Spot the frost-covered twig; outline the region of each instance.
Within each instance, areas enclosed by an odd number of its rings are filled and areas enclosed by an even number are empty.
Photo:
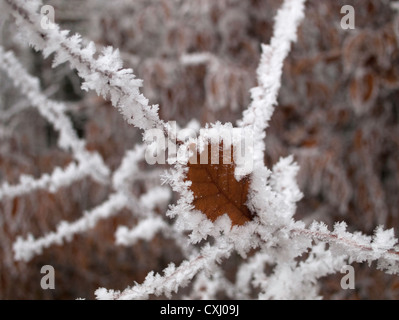
[[[0,199],[5,196],[10,198],[21,195],[36,189],[47,189],[54,193],[58,189],[84,177],[89,175],[98,182],[107,183],[109,175],[109,169],[104,163],[102,157],[96,152],[90,152],[85,149],[85,140],[80,140],[77,136],[70,119],[65,113],[66,109],[63,104],[49,99],[41,93],[39,81],[37,78],[30,76],[11,51],[6,52],[0,45],[0,69],[4,70],[13,81],[14,85],[19,88],[26,97],[32,106],[34,106],[44,118],[48,120],[59,133],[58,143],[61,148],[66,151],[71,151],[74,158],[78,161],[78,165],[71,164],[63,171],[57,167],[51,175],[45,173],[39,180],[29,176],[21,176],[19,185],[10,186],[6,183],[0,187]]]
[[[236,298],[248,298],[251,288],[261,288],[259,299],[313,299],[320,298],[316,285],[321,277],[338,272],[346,265],[353,262],[370,262],[377,261],[377,268],[391,274],[399,274],[399,249],[392,229],[388,230],[378,227],[375,232],[374,236],[368,236],[358,233],[347,233],[345,223],[337,223],[333,231],[329,231],[325,224],[315,222],[308,228],[300,224],[295,224],[285,230],[276,230],[271,243],[266,239],[265,245],[259,245],[262,249],[240,266],[237,276],[234,293]],[[273,249],[265,249],[272,246],[276,237],[281,238],[276,243],[280,246]],[[303,253],[307,253],[307,258],[299,262],[295,258],[300,257]],[[266,265],[272,270],[271,274],[265,274],[263,271]]]
[[[139,171],[138,162],[143,159],[144,145],[138,145],[132,150],[128,151],[123,159],[119,168],[114,172],[112,181],[115,193],[110,196],[109,199],[97,207],[85,213],[83,217],[73,222],[68,222],[62,221],[56,231],[50,233],[40,238],[36,239],[29,235],[26,241],[19,237],[14,245],[15,259],[28,261],[34,256],[42,253],[43,249],[55,244],[61,244],[64,240],[70,241],[75,234],[82,233],[94,227],[98,221],[108,218],[116,214],[123,208],[128,208],[140,218],[146,217],[147,220],[143,220],[134,229],[129,231],[127,228],[121,227],[116,231],[117,244],[128,245],[141,238],[151,239],[160,229],[166,229],[165,233],[171,237],[181,241],[178,235],[163,221],[156,217],[152,210],[157,206],[164,207],[166,206],[171,196],[170,188],[164,187],[160,187],[152,189],[146,194],[142,195],[140,199],[133,195],[129,189],[131,185],[135,180],[136,173]],[[20,195],[16,192],[29,192],[35,187],[45,189],[50,188],[50,191],[59,185],[52,186],[45,175],[46,180],[38,182],[32,179],[28,183],[25,179],[18,188],[7,190],[7,195]],[[66,179],[74,176],[69,171],[73,169],[63,171],[57,168],[55,171],[54,183],[61,183]],[[88,160],[81,165],[85,168],[93,166]],[[76,177],[80,178],[85,175],[81,171]],[[182,242],[181,244],[183,252],[187,249]],[[26,189],[28,185],[31,189]]]
[[[255,280],[259,281],[261,279],[254,279],[259,276],[260,270],[264,270],[266,264],[271,264],[274,262],[272,257],[265,251],[262,250],[256,253],[245,262],[240,265],[236,274],[235,289],[235,298],[240,299],[248,299],[251,290],[252,282]]]
[[[121,226],[115,231],[116,244],[126,246],[134,245],[140,239],[149,240],[153,238],[156,233],[169,229],[169,226],[161,216],[155,214],[154,209],[157,207],[164,209],[169,202],[171,195],[170,189],[166,187],[155,187],[142,196],[134,201],[135,211],[134,209],[136,215],[142,218],[133,228],[129,229],[125,226]]]
[[[198,65],[205,64],[216,58],[212,53],[208,52],[199,52],[195,53],[185,54],[180,57],[180,61],[183,65],[188,66],[193,66]]]
[[[42,253],[43,249],[55,244],[61,244],[65,241],[71,241],[74,235],[84,232],[94,227],[99,220],[111,217],[127,206],[128,200],[123,194],[113,194],[107,200],[97,207],[87,212],[79,219],[71,223],[64,221],[59,224],[56,231],[48,234],[36,240],[31,234],[25,240],[20,237],[17,239],[13,246],[16,260],[30,261],[35,255]]]
[[[232,246],[225,242],[222,237],[212,246],[207,245],[201,250],[200,254],[193,257],[189,260],[184,261],[177,269],[174,264],[170,264],[163,272],[163,275],[157,274],[150,272],[142,284],[137,284],[130,288],[128,288],[121,292],[120,291],[108,290],[104,288],[100,288],[95,292],[97,299],[127,300],[144,299],[148,298],[152,294],[157,296],[164,295],[170,297],[172,292],[176,292],[181,287],[185,287],[194,276],[200,271],[205,269],[210,273],[215,263],[229,256],[232,250]]]
[[[43,29],[40,24],[42,18],[38,13],[39,9],[42,4],[40,0],[32,0],[28,2],[20,0],[5,0],[18,26],[31,45],[38,50],[42,50],[45,57],[53,53],[55,54],[53,66],[69,61],[71,67],[77,70],[79,74],[85,81],[81,87],[86,90],[90,89],[105,97],[109,97],[112,103],[123,115],[127,122],[142,129],[158,128],[165,129],[164,124],[158,117],[158,105],[149,106],[147,99],[138,91],[142,84],[142,80],[136,79],[132,69],[122,69],[122,63],[118,50],[113,50],[111,46],[103,49],[99,57],[95,58],[96,50],[94,43],[91,43],[87,46],[83,46],[80,35],[68,36],[68,31],[61,30],[57,24],[50,22],[50,27]]]
[[[150,240],[158,233],[162,233],[163,236],[167,238],[173,239],[180,249],[185,257],[188,257],[196,251],[189,243],[184,235],[177,230],[176,225],[167,223],[160,215],[155,213],[154,210],[157,207],[164,211],[171,198],[171,190],[167,187],[162,187],[158,186],[151,189],[139,198],[140,199],[129,193],[129,208],[135,215],[141,219],[138,223],[129,229],[125,226],[119,226],[115,233],[116,245],[131,246],[137,243],[138,240]],[[125,161],[123,161],[120,168],[123,168]],[[127,158],[133,155],[128,153],[126,157]]]
[[[61,221],[56,231],[50,233],[40,238],[34,239],[31,235],[24,241],[20,236],[14,245],[15,259],[28,261],[34,256],[42,253],[43,249],[57,243],[59,244],[66,240],[71,240],[73,236],[78,233],[82,233],[94,227],[98,221],[108,218],[114,215],[124,207],[136,209],[132,211],[144,213],[138,199],[129,192],[129,182],[134,182],[134,175],[138,170],[138,162],[142,159],[144,149],[142,145],[138,145],[134,149],[127,153],[119,168],[114,172],[113,179],[114,186],[117,191],[109,197],[109,199],[97,207],[86,213],[79,219],[73,222]],[[61,169],[56,169],[57,175],[55,181],[57,182],[64,181],[59,177],[65,175],[69,177],[73,176],[68,172],[64,173]],[[82,164],[89,167],[93,165],[87,161]],[[17,190],[26,188],[26,181]],[[44,187],[50,187],[42,183],[39,185]],[[82,175],[77,176],[82,178]]]
[[[331,251],[338,255],[346,255],[350,261],[361,262],[367,261],[369,264],[373,261],[378,261],[377,268],[383,270],[391,274],[395,274],[399,273],[399,248],[397,245],[398,241],[394,236],[394,229],[384,230],[381,226],[376,228],[374,236],[369,236],[359,233],[351,233],[345,230],[347,226],[345,222],[336,223],[333,231],[329,231],[327,227],[324,223],[319,223],[315,222],[307,229],[299,229],[295,228],[290,231],[295,235],[299,235],[304,236],[330,244]]]
[[[160,217],[152,217],[140,221],[135,227],[129,230],[126,226],[120,226],[115,233],[116,243],[118,245],[128,246],[136,244],[138,240],[151,240],[155,234],[159,232],[163,229],[167,227],[165,221]]]
[[[192,284],[193,288],[189,296],[183,298],[192,300],[194,299],[209,300],[214,300],[218,298],[218,293],[224,293],[227,297],[235,299],[235,289],[233,284],[226,278],[224,270],[219,265],[213,269],[211,275],[205,270],[199,272]]]
[[[65,168],[56,167],[51,174],[44,173],[40,178],[36,179],[34,177],[27,175],[21,175],[19,179],[19,184],[11,185],[6,182],[0,186],[0,200],[6,198],[10,199],[38,190],[46,190],[52,193],[56,192],[62,187],[68,186],[75,182],[80,180],[87,176],[90,176],[92,172],[92,167],[96,164],[90,161],[86,161],[79,164],[71,163]]]
[[[326,249],[325,243],[320,243],[311,247],[308,253],[308,257],[304,261],[298,262],[294,260],[284,263],[279,264],[273,269],[273,274],[262,279],[254,279],[255,285],[261,288],[259,299],[317,299],[321,298],[318,293],[318,287],[315,285],[321,277],[334,273],[339,272],[343,266],[347,264],[345,255],[333,255],[331,251]]]
[[[114,190],[122,192],[128,192],[129,188],[131,184],[136,178],[136,176],[140,171],[138,166],[139,162],[143,160],[146,147],[145,145],[136,145],[134,148],[126,152],[122,160],[120,165],[117,170],[113,173],[112,180],[112,185]]]
[[[281,8],[277,13],[275,19],[273,36],[269,45],[262,44],[262,52],[260,62],[257,70],[258,86],[251,89],[251,95],[252,101],[248,109],[244,111],[242,121],[237,122],[241,126],[252,126],[254,130],[254,137],[256,137],[255,153],[255,159],[259,160],[263,160],[263,154],[265,147],[263,140],[265,136],[265,130],[272,115],[277,101],[277,97],[281,84],[281,79],[283,63],[289,52],[291,45],[296,39],[298,25],[301,21],[304,15],[304,8],[305,0],[285,0]]]
[[[29,75],[25,69],[17,59],[14,54],[10,51],[5,52],[3,48],[0,45],[0,67],[12,80],[15,86],[20,89],[22,94],[26,97],[31,105],[35,107],[44,118],[49,121],[60,134],[59,145],[62,149],[67,150],[71,149],[73,153],[77,155],[84,152],[84,142],[78,138],[70,120],[65,113],[66,109],[64,105],[61,103],[47,99],[42,93],[40,89],[40,83],[38,79]]]

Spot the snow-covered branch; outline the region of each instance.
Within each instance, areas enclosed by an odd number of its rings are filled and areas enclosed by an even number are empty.
[[[267,299],[317,299],[321,298],[318,294],[318,289],[315,285],[321,277],[334,273],[339,272],[344,265],[346,265],[346,260],[344,255],[333,255],[330,250],[327,250],[324,242],[314,246],[309,250],[307,259],[298,263],[294,260],[286,263],[277,264],[271,276],[260,279],[258,272],[257,277],[254,281],[255,285],[260,287],[261,291],[258,298],[264,300]]]
[[[252,126],[254,131],[254,135],[257,139],[255,148],[256,152],[255,156],[255,160],[263,160],[263,153],[265,148],[264,139],[266,134],[265,130],[272,115],[277,101],[277,97],[281,84],[281,79],[283,64],[290,50],[292,42],[296,41],[298,26],[304,16],[305,0],[285,0],[281,8],[277,13],[275,19],[273,36],[269,45],[263,44],[261,57],[257,72],[258,86],[251,89],[251,95],[252,101],[249,107],[244,111],[242,121],[237,122],[241,126]]]
[[[130,230],[124,226],[120,226],[115,233],[116,240],[116,244],[125,246],[134,245],[139,240],[151,240],[155,234],[162,231],[167,235],[167,231],[170,227],[162,217],[156,214],[153,210],[157,207],[164,209],[169,202],[171,195],[170,189],[166,187],[155,187],[135,201],[134,206],[137,207],[135,211],[137,215],[144,218]]]
[[[50,22],[51,26],[45,29],[41,27],[41,17],[38,12],[42,4],[40,0],[32,0],[28,2],[21,0],[5,0],[17,25],[28,42],[37,50],[42,50],[45,57],[55,53],[53,67],[68,61],[72,68],[76,69],[81,77],[85,80],[81,88],[95,90],[98,94],[110,99],[112,103],[123,115],[127,122],[142,129],[158,128],[163,129],[164,125],[158,116],[158,105],[149,106],[147,99],[140,93],[139,89],[142,85],[142,81],[136,78],[132,69],[123,69],[119,51],[109,47],[103,49],[97,58],[93,56],[97,54],[95,44],[91,42],[86,46],[82,44],[80,35],[68,36],[69,31],[61,30],[57,24]]]
[[[62,186],[66,186],[86,176],[90,176],[95,180],[101,183],[107,183],[110,172],[108,168],[104,163],[102,157],[96,152],[90,152],[86,150],[85,141],[78,138],[69,117],[65,113],[66,109],[64,104],[48,99],[41,91],[38,79],[29,75],[26,70],[11,51],[6,52],[0,45],[0,67],[12,80],[15,86],[19,88],[24,96],[26,97],[32,106],[36,108],[43,117],[59,132],[58,145],[65,151],[71,152],[78,164],[71,163],[64,171],[57,167],[51,174],[44,174],[39,180],[29,176],[21,176],[19,185],[11,186],[6,183],[0,187],[0,199],[5,196],[12,198],[37,189],[47,189],[51,192],[54,192]]]
[[[80,180],[87,176],[91,176],[93,164],[90,160],[79,164],[71,163],[65,168],[56,167],[53,172],[49,174],[45,173],[40,178],[36,179],[34,177],[27,175],[21,175],[19,179],[19,183],[11,186],[7,181],[0,186],[0,200],[6,198],[10,199],[39,190],[47,190],[52,193],[54,193],[63,187],[71,185],[72,183]]]
[[[120,226],[117,230],[115,234],[116,240],[116,245],[125,245],[123,246],[134,245],[139,240],[151,240],[155,234],[161,231],[167,226],[164,220],[160,217],[151,217],[141,221],[133,228],[129,230],[126,226]]]
[[[142,284],[137,284],[130,288],[128,288],[123,291],[108,290],[104,288],[98,288],[95,293],[98,300],[128,300],[145,299],[153,294],[157,296],[164,295],[170,297],[173,292],[177,292],[179,288],[187,286],[190,280],[200,271],[205,269],[211,274],[214,265],[222,259],[226,258],[231,254],[232,246],[225,242],[223,238],[220,238],[215,245],[211,246],[207,245],[201,250],[200,254],[195,256],[188,260],[184,261],[181,265],[177,267],[172,263],[163,271],[163,275],[157,274],[150,272]]]
[[[43,249],[55,244],[61,244],[64,240],[70,241],[75,234],[82,233],[94,227],[98,221],[108,218],[116,214],[123,208],[127,207],[133,211],[144,215],[148,210],[143,207],[135,196],[129,192],[129,184],[134,181],[135,174],[138,170],[138,162],[143,158],[143,146],[139,145],[127,153],[120,166],[114,173],[113,178],[113,182],[116,192],[109,197],[109,199],[97,207],[87,212],[79,219],[73,222],[61,221],[56,231],[50,233],[38,239],[28,236],[27,240],[23,240],[21,237],[15,242],[14,247],[15,259],[28,261],[34,256],[42,253]],[[5,188],[5,194],[18,195],[16,191],[23,192],[28,192],[35,186],[44,188],[57,187],[58,185],[52,186],[47,180],[52,181],[46,175],[43,179],[36,182],[31,179],[34,182],[23,180],[19,186]],[[81,178],[84,174],[72,175],[68,170],[64,171],[56,168],[54,183],[60,183],[67,179],[75,176]],[[82,167],[89,168],[94,167],[89,161],[84,161]]]
[[[108,218],[118,213],[122,209],[127,206],[129,200],[122,194],[113,194],[103,203],[89,211],[85,212],[81,218],[71,223],[64,221],[59,224],[56,231],[49,233],[41,238],[35,239],[31,234],[25,239],[19,237],[14,244],[13,248],[16,260],[20,260],[27,261],[31,260],[34,256],[42,253],[43,249],[55,244],[61,244],[65,241],[71,241],[74,235],[85,232],[94,227],[97,223],[100,220]]]
[[[390,274],[395,274],[399,273],[399,254],[398,239],[395,238],[393,229],[385,230],[381,226],[376,228],[374,236],[369,236],[359,233],[351,233],[346,230],[347,226],[345,222],[336,223],[333,231],[329,231],[326,224],[314,222],[309,229],[292,229],[293,235],[301,235],[330,244],[330,250],[337,256],[345,255],[350,262],[366,262],[370,263],[377,260],[377,268],[385,271]]]

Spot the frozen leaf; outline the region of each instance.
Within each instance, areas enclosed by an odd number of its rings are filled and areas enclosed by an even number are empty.
[[[226,159],[224,159],[224,155],[228,149],[223,147],[223,141],[220,145],[208,144],[201,153],[197,152],[197,161],[190,161],[187,168],[189,168],[186,179],[192,182],[190,188],[194,195],[193,205],[207,216],[210,220],[214,221],[220,216],[227,213],[231,220],[233,225],[242,225],[248,221],[252,220],[253,216],[246,205],[250,181],[248,177],[244,177],[238,182],[234,175],[235,164],[233,160],[226,164]],[[230,159],[233,159],[233,148],[230,148]]]

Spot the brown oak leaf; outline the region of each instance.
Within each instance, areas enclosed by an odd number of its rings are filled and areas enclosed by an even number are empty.
[[[233,225],[242,225],[248,221],[252,220],[253,216],[245,204],[246,203],[249,189],[249,177],[244,177],[238,182],[234,175],[235,164],[233,158],[233,147],[231,147],[230,162],[224,161],[223,154],[223,141],[219,146],[208,144],[208,159],[207,164],[200,160],[207,157],[204,149],[203,154],[196,153],[197,159],[196,164],[191,161],[187,164],[189,169],[187,174],[186,179],[192,181],[190,188],[194,195],[193,205],[207,216],[213,222],[220,216],[227,213],[231,220]],[[218,158],[218,163],[214,160]]]

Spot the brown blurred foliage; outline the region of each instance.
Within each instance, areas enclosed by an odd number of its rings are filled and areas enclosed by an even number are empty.
[[[387,0],[346,0],[324,1],[309,0],[306,6],[306,16],[299,30],[298,39],[285,63],[279,101],[267,133],[267,165],[272,165],[282,156],[293,154],[300,165],[299,184],[305,196],[299,205],[296,218],[309,222],[316,219],[331,225],[336,221],[346,221],[351,231],[358,230],[370,234],[379,223],[399,231],[399,13],[394,11]],[[120,49],[126,67],[133,67],[138,77],[144,79],[143,93],[154,103],[160,103],[160,117],[166,120],[176,120],[182,126],[193,118],[203,123],[216,121],[235,122],[249,103],[249,89],[254,86],[261,42],[267,43],[272,33],[273,18],[282,1],[276,0],[221,1],[201,0],[194,2],[160,0],[146,1],[55,1],[48,1],[56,8],[56,19],[63,27],[77,32],[101,45],[111,45]],[[53,246],[28,263],[12,261],[12,244],[16,236],[31,233],[36,237],[52,231],[61,220],[73,221],[83,213],[106,199],[109,189],[88,179],[83,180],[54,194],[37,192],[0,203],[0,299],[73,299],[78,297],[93,298],[93,291],[101,286],[121,290],[135,281],[141,282],[150,270],[160,271],[171,261],[178,263],[183,259],[173,243],[159,235],[152,240],[130,248],[115,246],[113,234],[118,224],[134,225],[136,219],[127,211],[99,224],[95,229],[61,246]],[[44,89],[50,88],[52,98],[67,101],[70,105],[70,115],[79,134],[86,139],[89,149],[98,150],[112,169],[117,167],[125,151],[141,139],[139,131],[127,125],[119,114],[106,102],[80,91],[78,76],[65,65],[52,70],[51,61],[21,47],[9,38],[5,44],[19,53],[32,73],[40,78]],[[57,148],[55,132],[35,110],[25,108],[3,121],[0,126],[9,133],[2,135],[0,154],[0,176],[2,181],[17,182],[20,174],[25,173],[39,176],[71,161],[70,156]],[[356,266],[356,290],[340,289],[341,274],[327,277],[320,282],[321,294],[328,299],[395,299],[399,297],[399,279],[364,265]],[[211,52],[218,63],[186,66],[179,61],[182,53]],[[56,290],[40,289],[40,267],[46,264],[52,264],[56,271]],[[348,3],[356,9],[356,30],[342,30],[340,8]],[[0,91],[5,109],[17,104],[19,92],[3,81]],[[238,257],[234,256],[224,264],[227,271],[234,269],[234,262]],[[138,195],[146,191],[145,183],[133,187]]]

